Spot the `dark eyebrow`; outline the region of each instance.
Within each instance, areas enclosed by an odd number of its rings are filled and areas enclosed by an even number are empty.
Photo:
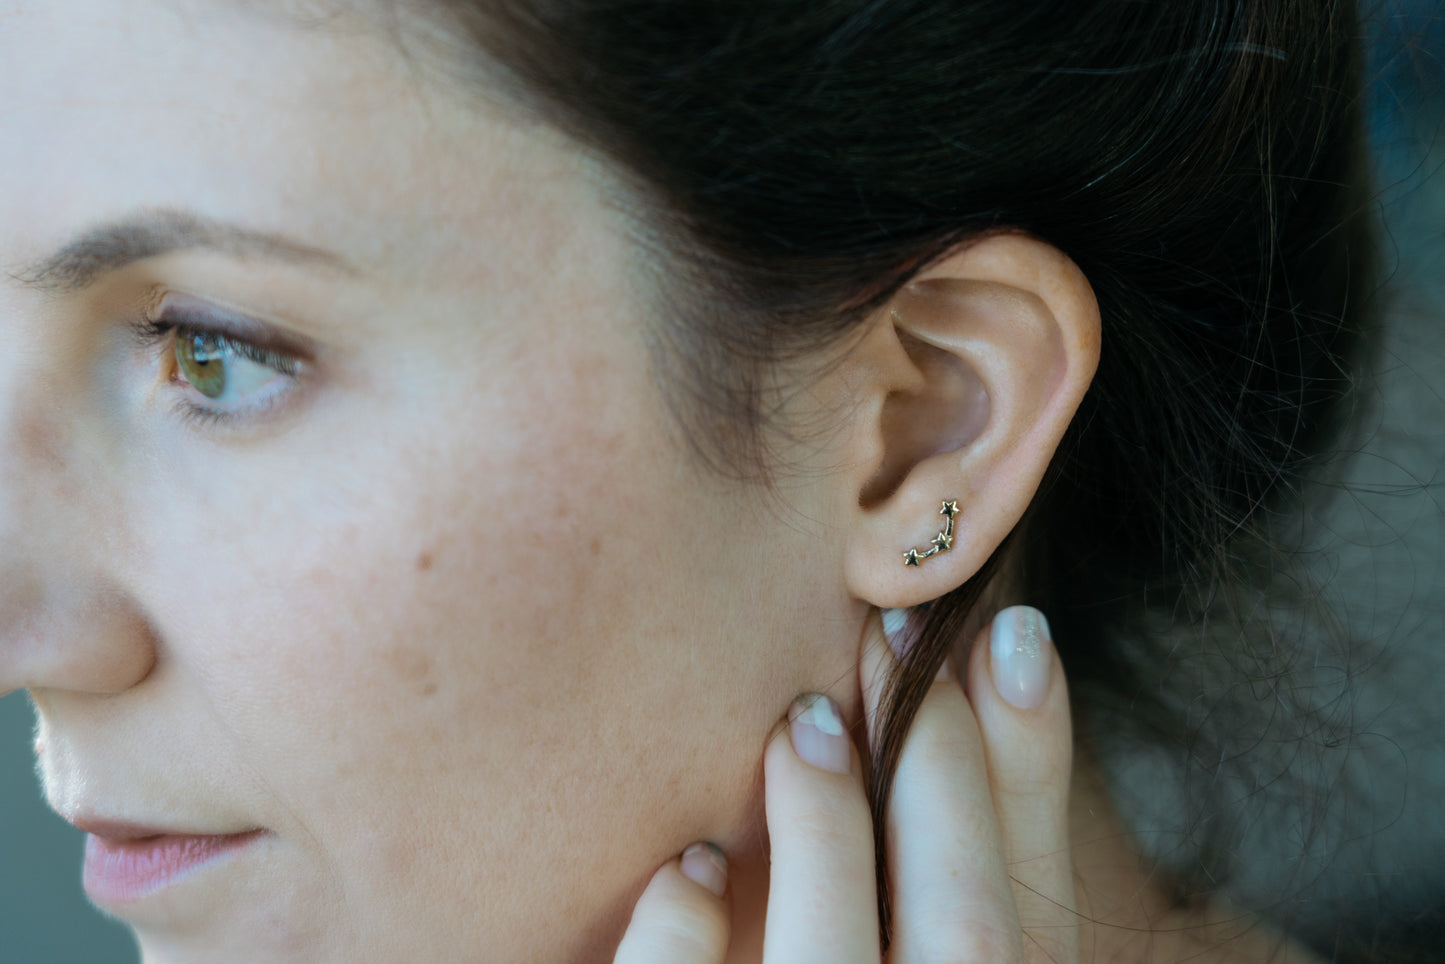
[[[120,220],[93,226],[62,246],[56,253],[9,276],[24,286],[69,294],[86,288],[103,275],[144,259],[186,249],[206,249],[242,259],[258,257],[325,268],[329,271],[353,276],[359,273],[338,255],[280,235],[260,232],[229,223],[208,219],[189,211],[161,208],[139,211]]]

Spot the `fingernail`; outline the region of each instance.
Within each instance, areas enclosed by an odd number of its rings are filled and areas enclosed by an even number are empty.
[[[906,650],[906,641],[902,635],[908,621],[908,613],[906,609],[882,609],[881,616],[884,634],[896,658],[901,660]]]
[[[680,863],[683,875],[714,893],[717,897],[722,897],[726,891],[728,867],[727,861],[722,851],[712,843],[694,843],[683,852]]]
[[[795,752],[805,761],[822,769],[838,773],[850,773],[851,752],[843,720],[833,702],[826,695],[810,694],[797,699],[789,709],[790,733]]]
[[[1051,637],[1047,621],[1041,612],[1029,606],[1014,606],[999,612],[992,623],[990,631],[991,673],[997,690],[1006,701],[1020,709],[1030,709],[1040,704],[1047,693],[1052,659],[1049,644]]]

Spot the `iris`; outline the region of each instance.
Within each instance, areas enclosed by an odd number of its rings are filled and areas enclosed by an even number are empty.
[[[212,333],[194,332],[177,339],[175,351],[178,370],[182,377],[200,393],[211,399],[219,399],[224,395],[227,383],[227,373],[225,361],[226,347],[218,336]]]

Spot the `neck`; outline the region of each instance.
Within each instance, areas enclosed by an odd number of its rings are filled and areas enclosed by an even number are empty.
[[[1076,763],[1071,788],[1070,811],[1071,848],[1076,877],[1076,893],[1080,932],[1081,960],[1125,964],[1172,961],[1209,962],[1272,962],[1276,964],[1324,964],[1321,959],[1267,925],[1256,916],[1208,896],[1186,901],[1172,894],[1169,879],[1137,849],[1113,806],[1101,771],[1082,749],[1076,749]]]

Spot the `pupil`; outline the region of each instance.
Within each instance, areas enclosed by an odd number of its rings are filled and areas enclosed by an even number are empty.
[[[226,381],[225,369],[222,360],[222,350],[215,337],[208,334],[195,334],[177,341],[177,361],[179,369],[186,381],[208,398],[217,399],[224,393]]]

